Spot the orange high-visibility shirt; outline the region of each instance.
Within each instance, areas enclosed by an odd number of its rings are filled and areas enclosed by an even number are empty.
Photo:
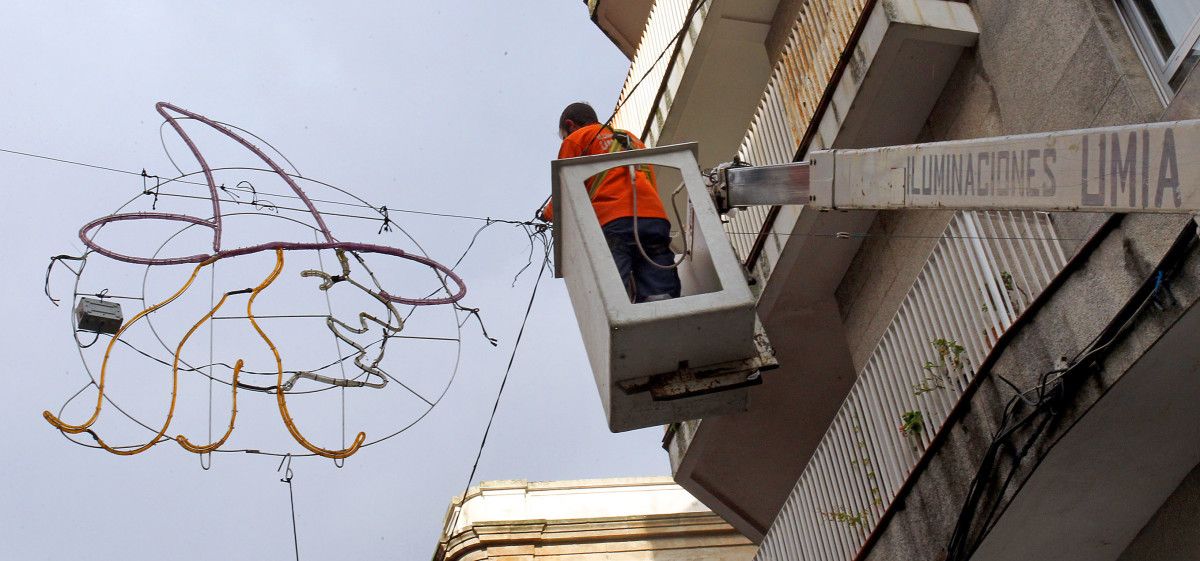
[[[627,165],[597,175],[585,181],[584,188],[593,193],[591,199],[599,222],[602,226],[616,219],[634,216],[632,193]],[[611,128],[596,123],[579,128],[564,139],[558,155],[559,159],[602,154],[620,150]],[[636,173],[637,193],[637,217],[642,218],[668,218],[659,199],[652,166],[639,167]],[[553,220],[553,205],[548,203],[543,212],[544,219]],[[634,149],[644,148],[644,144],[633,135],[629,134]],[[592,185],[598,178],[602,181],[596,186]]]

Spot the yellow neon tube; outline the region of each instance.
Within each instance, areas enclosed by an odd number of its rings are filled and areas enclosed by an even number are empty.
[[[175,300],[189,288],[196,278],[201,269],[217,260],[213,258],[200,263],[195,267],[185,284],[177,291],[169,297],[161,302],[143,310],[134,316],[131,320],[120,327],[107,346],[101,368],[96,406],[91,417],[82,424],[76,425],[65,423],[48,410],[43,412],[43,417],[51,424],[60,430],[67,433],[76,434],[86,431],[98,419],[103,403],[107,366],[111,352],[117,341],[125,331],[142,318]],[[168,427],[172,416],[176,398],[177,384],[177,379],[173,381],[171,400],[171,407],[162,430],[145,446],[132,453],[137,453],[151,446],[164,435]],[[97,436],[97,440],[106,450],[125,455],[120,451],[116,451],[108,447]]]
[[[247,317],[257,332],[271,350],[275,359],[277,370],[277,385],[279,389],[276,394],[279,409],[285,425],[295,440],[308,450],[318,455],[335,459],[342,459],[354,454],[360,447],[365,440],[366,436],[364,432],[359,432],[351,446],[341,450],[331,450],[320,447],[308,441],[297,428],[287,409],[285,394],[282,388],[284,383],[282,361],[277,348],[261,328],[254,318],[252,309],[254,300],[260,292],[270,285],[280,273],[284,264],[283,250],[276,248],[276,265],[271,274],[257,287],[252,291],[247,304]]]
[[[233,431],[237,413],[237,391],[239,375],[244,363],[243,359],[238,359],[234,366],[232,380],[232,410],[228,427],[223,436],[218,440],[207,445],[199,446],[192,444],[186,437],[181,434],[176,437],[176,441],[186,450],[200,454],[210,452],[220,447],[229,437]],[[222,306],[230,295],[226,292],[212,309],[189,329],[180,342],[175,352],[173,364],[173,375],[177,377],[181,352],[187,341],[200,326],[209,321]]]

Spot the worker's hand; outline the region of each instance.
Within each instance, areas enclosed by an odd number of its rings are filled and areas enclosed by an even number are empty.
[[[542,204],[535,211],[534,216],[534,220],[545,222],[550,222],[550,220],[545,217],[545,213],[547,208],[550,204],[552,195],[546,197]]]

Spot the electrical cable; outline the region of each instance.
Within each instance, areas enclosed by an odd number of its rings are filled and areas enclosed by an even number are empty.
[[[629,90],[617,105],[604,125],[606,127],[610,125],[616,115],[651,72],[674,45],[681,40],[688,30],[693,17],[709,0],[694,0],[691,7],[684,19],[684,24],[681,28],[672,38],[662,50],[651,64],[647,70]],[[669,72],[663,76],[662,84],[670,78]]]
[[[1185,228],[1163,258],[1154,273],[1118,312],[1112,321],[1070,359],[1066,367],[1050,370],[1039,376],[1037,385],[1027,390],[1017,392],[1005,406],[999,424],[970,484],[946,549],[948,561],[964,561],[970,557],[983,539],[999,521],[998,517],[1005,502],[1007,491],[1028,454],[1037,443],[1066,401],[1068,388],[1079,388],[1084,379],[1102,367],[1096,358],[1117,342],[1164,289],[1167,276],[1196,242],[1195,228]],[[992,476],[999,476],[1000,451],[1012,448],[1008,470],[990,495],[990,505],[984,506],[985,496]],[[1019,446],[1009,441],[1017,432],[1040,416],[1042,421],[1024,438],[1024,443]],[[1023,407],[1030,411],[1017,418],[1017,413]]]
[[[634,165],[629,165],[628,173],[630,173],[632,189],[632,225],[634,241],[642,257],[650,264],[656,268],[664,270],[674,270],[680,266],[686,259],[688,255],[685,251],[677,260],[673,260],[672,264],[668,265],[664,265],[657,262],[650,258],[641,242],[638,226],[636,170]],[[682,233],[685,228],[685,224],[679,224]],[[686,248],[686,234],[684,234],[685,239],[684,243]],[[674,206],[674,200],[671,205]]]
[[[111,172],[140,177],[158,177],[133,171],[61,158],[4,148],[0,148],[0,153],[4,153]],[[497,218],[411,209],[388,206],[389,212],[394,212],[436,217],[477,221],[489,221],[516,224],[536,224],[536,221]],[[202,186],[207,184],[200,182],[182,179],[203,173],[196,171],[182,174],[175,178],[163,179],[161,186],[173,183],[181,183]],[[349,195],[348,192],[331,184],[297,174],[285,173],[289,177],[328,187]],[[210,171],[247,171],[272,172],[272,169],[238,166],[214,167]],[[317,199],[311,199],[315,202],[359,207],[379,211],[380,207]],[[260,193],[266,196],[285,198],[298,198],[282,194]],[[383,220],[383,218],[367,217],[356,215],[345,215],[352,218],[369,218],[375,220]],[[232,204],[247,204],[236,200],[222,199],[222,202],[228,202]],[[344,216],[323,211],[323,214],[337,216]],[[177,198],[182,195],[171,194]],[[225,191],[232,191],[231,187]]]
[[[292,482],[294,474],[291,468],[292,455],[288,454],[283,457],[277,472],[283,471],[284,475],[280,481],[287,484],[289,497],[295,556],[296,561],[300,559],[298,544],[298,531],[296,521],[294,495]]]
[[[694,0],[684,19],[684,24],[681,28],[664,47],[642,75],[624,95],[597,132],[585,146],[582,152],[586,153],[601,133],[606,129],[612,130],[611,125],[616,116],[641,85],[649,76],[666,54],[676,43],[680,41],[689,28],[693,17],[709,0]],[[540,219],[542,211],[553,196],[549,195],[543,202],[535,213],[535,219]],[[660,88],[670,77],[669,72],[664,75]]]
[[[539,286],[550,261],[550,244],[545,240],[544,235],[539,233],[543,242],[544,253],[542,263],[538,275],[535,280],[533,286],[520,327],[514,340],[513,348],[501,381],[470,472],[463,490],[459,507],[455,511],[455,515],[447,529],[452,529],[455,525],[465,503],[471,483],[474,479],[504,391],[509,377],[534,303],[537,295]]]

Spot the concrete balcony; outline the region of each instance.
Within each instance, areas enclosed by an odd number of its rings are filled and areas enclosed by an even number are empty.
[[[700,3],[697,12],[689,17],[692,0],[658,0],[655,4],[620,98],[623,104],[614,121],[618,127],[632,131],[652,146],[696,141],[701,145],[700,164],[706,167],[732,159],[770,76],[770,67],[766,41],[780,0],[711,0]],[[686,27],[680,42],[672,41]],[[656,59],[665,51],[666,55],[655,65]],[[636,91],[633,86],[644,76]]]
[[[676,481],[754,540],[762,538],[821,442],[838,427],[832,423],[859,376],[854,366],[834,294],[859,249],[861,239],[839,239],[836,232],[866,232],[874,220],[874,213],[819,213],[800,207],[786,207],[775,222],[758,276],[763,285],[758,310],[779,358],[781,368],[764,376],[764,385],[752,391],[748,413],[709,418],[676,431],[669,441]],[[966,4],[929,0],[881,0],[865,15],[860,0],[818,0],[807,3],[768,82],[757,93],[758,101],[747,131],[743,124],[738,152],[747,160],[757,165],[790,162],[799,150],[879,146],[914,141],[963,50],[974,43],[978,33],[973,14]],[[717,121],[706,131],[696,131],[706,125],[703,95],[685,89],[689,101],[663,118],[662,133],[712,137],[716,148],[733,127]],[[746,250],[739,236],[756,236],[765,213],[752,209],[732,221],[728,229],[735,249]],[[978,268],[999,276],[999,268],[982,253],[972,254]],[[929,234],[937,235],[950,225],[947,214]],[[920,347],[929,352],[925,334],[914,334]],[[853,53],[839,71],[837,63],[846,49]],[[689,122],[674,126],[674,114]]]
[[[842,409],[856,412],[839,416],[767,533],[756,559],[763,561],[874,559],[1098,560],[1189,559],[1200,553],[1200,534],[1191,522],[1200,510],[1200,441],[1194,437],[1200,417],[1199,347],[1193,343],[1200,320],[1200,254],[1196,249],[1196,224],[1187,217],[1131,215],[1109,219],[1040,295],[1033,295],[1028,306],[982,361],[964,360],[971,378],[928,388],[908,400],[928,414],[942,397],[952,408],[947,416],[929,415],[923,430],[903,436],[888,421],[896,409],[879,409],[888,395],[901,396],[904,386],[885,392],[886,382],[863,376]],[[1070,371],[1064,371],[1064,357],[1082,357]],[[1041,395],[1054,396],[1039,407]]]
[[[636,53],[637,48],[649,17],[654,0],[585,0],[592,20],[613,42],[623,54],[632,60]]]

